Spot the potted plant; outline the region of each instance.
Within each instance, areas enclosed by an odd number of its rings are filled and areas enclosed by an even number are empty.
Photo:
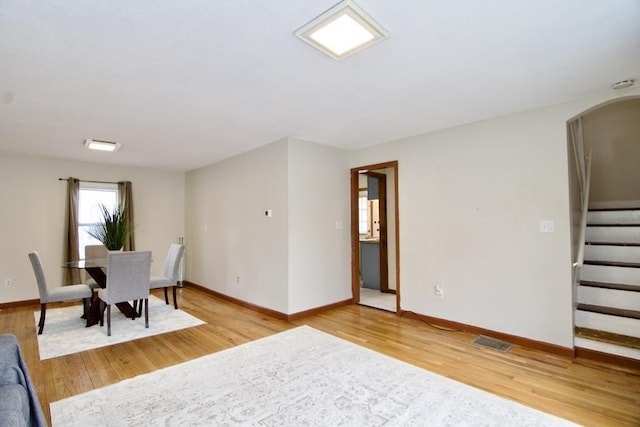
[[[102,212],[102,222],[93,226],[87,231],[89,235],[102,242],[108,250],[121,250],[126,242],[130,235],[130,228],[126,214],[116,207],[112,213],[105,205],[99,205]]]

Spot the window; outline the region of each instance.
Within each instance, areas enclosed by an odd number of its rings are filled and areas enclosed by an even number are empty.
[[[80,259],[85,258],[84,249],[86,245],[91,245],[102,244],[100,242],[88,234],[87,232],[92,226],[101,222],[102,216],[100,205],[104,205],[112,212],[117,205],[118,201],[118,191],[117,184],[93,183],[85,183],[81,182],[79,191],[78,208],[78,225],[79,255]]]
[[[369,220],[368,199],[366,191],[365,191],[363,196],[362,192],[359,196],[359,234],[364,235],[369,234],[369,226],[368,228]]]

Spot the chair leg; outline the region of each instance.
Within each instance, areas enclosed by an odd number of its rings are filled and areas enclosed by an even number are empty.
[[[148,298],[145,298],[144,302],[145,310],[145,328],[149,328],[149,324],[148,309]]]
[[[168,291],[167,287],[162,288],[164,289],[165,302],[167,306],[169,303],[168,295]]]
[[[44,326],[46,314],[46,303],[41,303],[41,310],[40,317],[38,325],[39,327],[38,331],[38,335],[42,334]]]
[[[177,311],[178,307],[176,295],[176,286],[172,286],[172,290],[174,305],[174,307]]]
[[[107,335],[110,336],[111,336],[111,304],[108,304],[107,307]]]
[[[101,300],[99,300],[100,319],[100,326],[103,327],[104,325],[104,317],[105,303]]]

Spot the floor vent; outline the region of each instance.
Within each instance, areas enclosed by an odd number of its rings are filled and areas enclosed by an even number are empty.
[[[502,352],[507,352],[511,349],[512,345],[509,343],[504,341],[489,337],[480,335],[472,341],[472,344],[495,350]]]

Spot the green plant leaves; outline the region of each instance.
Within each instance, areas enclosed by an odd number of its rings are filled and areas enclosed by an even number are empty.
[[[126,242],[130,234],[130,228],[125,212],[121,212],[117,206],[111,213],[106,206],[100,205],[103,218],[102,222],[93,226],[87,231],[89,235],[100,241],[106,246],[108,250],[120,250]]]

